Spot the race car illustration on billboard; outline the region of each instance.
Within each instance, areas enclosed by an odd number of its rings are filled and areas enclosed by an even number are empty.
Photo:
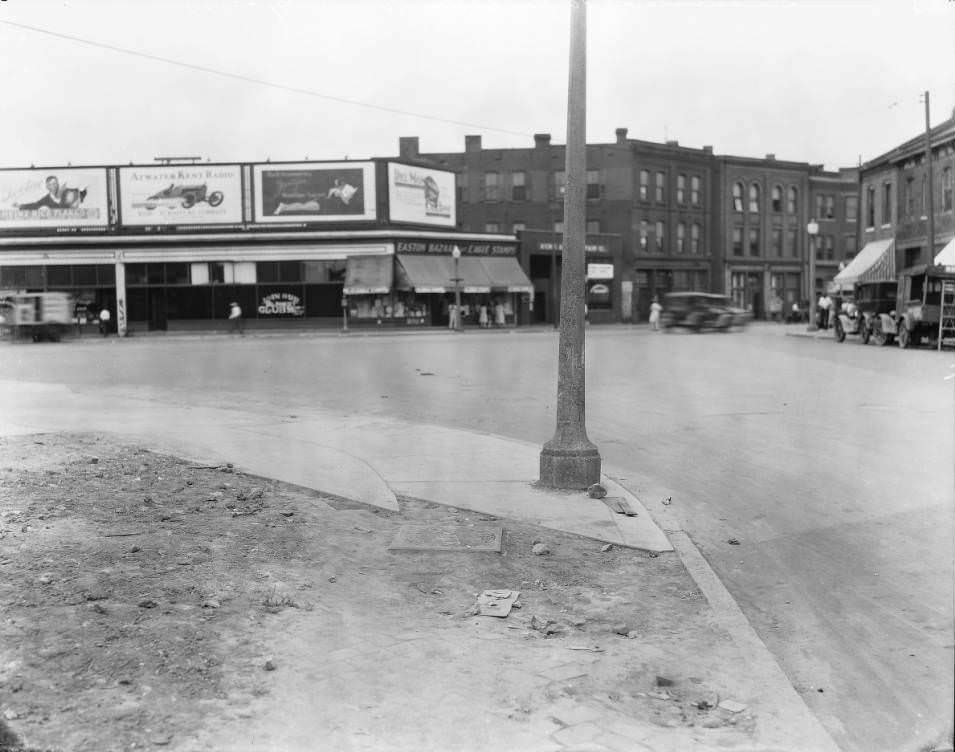
[[[179,208],[189,209],[200,203],[206,202],[213,207],[219,206],[224,198],[223,192],[219,191],[208,192],[207,184],[177,185],[173,183],[163,190],[149,197],[143,201],[132,204],[136,208],[144,208],[152,210],[162,206],[168,208]]]

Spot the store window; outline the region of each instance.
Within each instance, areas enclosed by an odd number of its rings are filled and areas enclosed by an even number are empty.
[[[771,208],[774,213],[781,213],[783,208],[782,186],[776,185],[772,187],[771,200]]]
[[[514,201],[523,201],[527,199],[526,190],[526,173],[522,171],[516,171],[511,174],[511,199]]]
[[[42,266],[8,266],[4,267],[0,267],[0,287],[16,289],[42,289],[44,286],[44,270]]]
[[[310,261],[302,262],[302,271],[305,282],[314,284],[323,283],[344,283],[347,265],[347,260],[342,259],[340,260]]]
[[[699,176],[691,176],[691,204],[698,207],[701,203],[701,193],[700,189],[701,185],[701,180]]]
[[[749,212],[758,214],[760,210],[760,188],[758,184],[754,183],[749,186]]]
[[[601,195],[600,172],[596,170],[587,170],[586,177],[587,181],[586,188],[586,199],[591,200],[599,199]]]
[[[499,190],[500,186],[499,177],[499,173],[495,172],[484,172],[484,196],[486,201],[496,201],[500,199],[500,194]]]
[[[733,211],[739,213],[743,213],[743,184],[738,182],[733,185],[732,193],[733,195]]]

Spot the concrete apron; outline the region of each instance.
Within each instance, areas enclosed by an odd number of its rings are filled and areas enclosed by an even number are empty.
[[[610,495],[624,498],[638,515],[630,517],[614,513],[607,505],[581,491],[565,492],[536,485],[540,447],[491,435],[383,418],[318,414],[289,419],[235,409],[183,406],[154,393],[147,399],[107,394],[105,390],[76,394],[61,386],[5,382],[0,390],[1,434],[66,431],[110,432],[152,449],[206,464],[233,463],[237,470],[295,484],[398,512],[397,494],[506,518],[511,518],[628,547],[660,552],[674,549],[634,495],[608,478],[603,479]]]

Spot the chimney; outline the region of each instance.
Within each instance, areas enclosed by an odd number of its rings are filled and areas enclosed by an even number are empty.
[[[627,128],[617,128],[615,131],[617,144],[622,144],[626,143],[628,130]]]
[[[535,148],[545,148],[549,147],[551,138],[551,134],[534,134]]]
[[[666,146],[672,147],[676,147],[680,145],[679,144],[678,140],[667,140],[666,142]]]
[[[776,157],[777,156],[773,153],[768,153],[765,157],[767,161],[775,161]]]
[[[465,152],[480,152],[482,148],[482,137],[479,135],[465,135]]]
[[[399,137],[399,157],[406,159],[416,159],[419,155],[419,137]]]
[[[702,148],[703,153],[712,155],[713,153],[713,146],[711,145],[704,145]]]

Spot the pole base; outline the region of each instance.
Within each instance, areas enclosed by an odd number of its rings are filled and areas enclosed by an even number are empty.
[[[540,454],[540,473],[539,478],[541,485],[552,488],[569,489],[585,489],[601,480],[601,459],[596,447],[591,445],[572,448],[555,448],[545,445]]]

